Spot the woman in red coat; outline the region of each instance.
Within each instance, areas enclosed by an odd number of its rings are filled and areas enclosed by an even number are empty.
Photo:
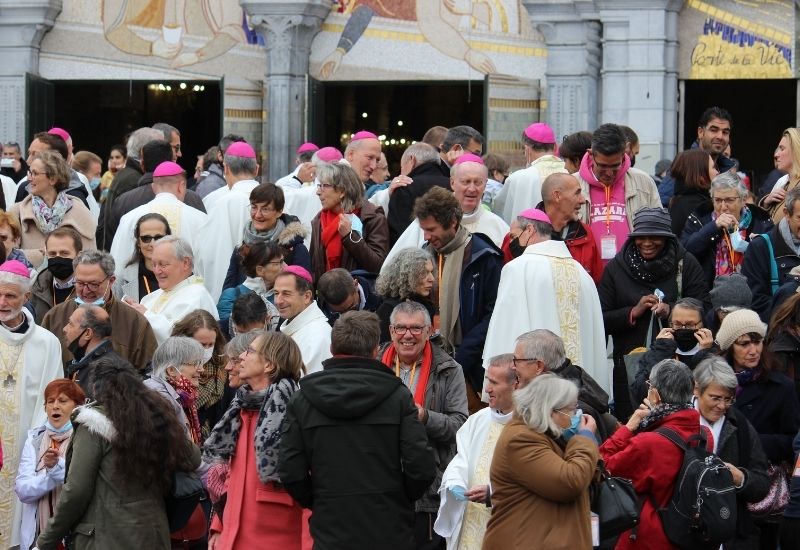
[[[287,403],[297,388],[297,381],[305,370],[299,349],[292,339],[280,332],[268,332],[258,336],[241,355],[242,362],[239,369],[239,377],[244,383],[228,410],[216,426],[204,444],[204,460],[208,463],[222,463],[230,461],[230,473],[227,482],[227,497],[221,517],[217,515],[212,519],[208,550],[226,550],[262,548],[279,548],[283,550],[302,550],[303,510],[282,487],[277,472],[278,448]]]
[[[641,512],[636,539],[631,539],[629,531],[621,534],[616,545],[617,550],[625,549],[670,550],[674,548],[665,535],[660,517],[653,505],[653,500],[660,507],[665,507],[672,497],[675,482],[683,462],[683,451],[664,436],[652,430],[663,427],[672,429],[685,439],[700,432],[699,414],[691,405],[694,383],[691,372],[685,364],[673,359],[667,359],[655,365],[649,375],[647,399],[631,417],[626,425],[619,428],[600,448],[600,454],[612,475],[632,480],[637,494],[645,498]],[[712,437],[707,428],[702,428],[706,433],[709,452],[713,449]]]

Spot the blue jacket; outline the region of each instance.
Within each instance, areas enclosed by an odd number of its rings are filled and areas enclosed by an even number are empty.
[[[462,334],[462,341],[453,357],[463,368],[465,377],[476,391],[483,387],[484,370],[482,366],[482,354],[490,319],[495,305],[503,262],[502,251],[495,246],[489,238],[476,232],[468,245],[468,257],[462,270],[460,281],[460,308],[459,317]]]
[[[772,300],[771,275],[771,260],[765,239],[760,236],[751,240],[750,244],[744,256],[741,273],[746,277],[753,296],[751,308],[759,313],[762,321],[769,322],[771,304]],[[774,251],[774,256],[778,274],[778,286],[782,285],[792,279],[788,272],[800,263],[800,256],[790,249],[780,234],[778,225],[768,232]]]

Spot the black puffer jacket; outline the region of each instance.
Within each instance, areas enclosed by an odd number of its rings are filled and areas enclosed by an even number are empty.
[[[280,445],[279,474],[288,492],[302,505],[314,511],[309,525],[316,549],[375,548],[405,550],[414,548],[414,501],[420,498],[434,479],[436,472],[433,450],[428,446],[425,427],[417,418],[418,413],[410,392],[393,372],[377,360],[354,357],[340,357],[323,361],[324,370],[307,376],[287,407],[284,432]]]

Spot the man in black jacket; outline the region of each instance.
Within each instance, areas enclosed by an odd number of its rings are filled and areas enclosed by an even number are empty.
[[[376,311],[382,302],[381,297],[376,294],[375,289],[376,275],[362,270],[356,270],[351,273],[341,267],[325,272],[317,282],[317,299],[319,307],[325,314],[331,326],[343,314],[348,311]]]
[[[335,324],[331,334],[332,358],[323,362],[325,370],[306,376],[287,408],[280,446],[279,475],[286,489],[302,506],[314,510],[309,526],[316,548],[380,548],[386,550],[412,550],[414,546],[414,501],[422,496],[434,478],[436,470],[433,452],[427,443],[427,436],[411,394],[394,372],[372,357],[377,355],[380,331],[378,317],[372,312],[353,311],[345,313]]]

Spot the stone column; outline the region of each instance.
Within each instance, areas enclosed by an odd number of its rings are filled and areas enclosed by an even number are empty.
[[[544,37],[548,51],[547,68],[545,75],[547,108],[546,121],[552,125],[558,137],[581,130],[593,130],[598,124],[598,98],[600,94],[600,70],[601,60],[600,37],[600,25],[594,12],[594,3],[590,1],[563,2],[557,3],[546,0],[523,0],[532,24]]]
[[[0,0],[0,71],[0,141],[19,141],[24,155],[28,145],[26,141],[30,136],[25,135],[26,93],[26,73],[38,75],[40,45],[43,37],[53,26],[56,18],[62,7],[62,0]]]
[[[262,170],[271,182],[288,173],[293,167],[294,150],[304,140],[306,132],[306,79],[309,63],[310,46],[324,19],[330,13],[331,5],[328,0],[284,1],[252,0],[240,0],[241,5],[250,17],[250,21],[264,36],[267,53],[266,75],[264,82],[265,103],[267,114],[263,131],[263,139],[266,149],[265,165]]]

